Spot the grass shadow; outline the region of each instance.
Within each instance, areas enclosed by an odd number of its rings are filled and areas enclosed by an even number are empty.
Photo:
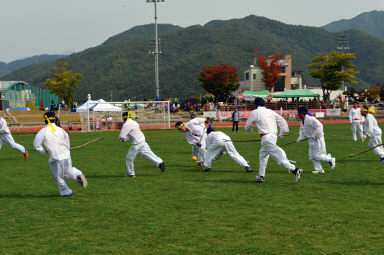
[[[38,198],[45,198],[60,197],[59,195],[55,194],[44,195],[28,194],[2,194],[4,195],[0,195],[0,199],[7,198],[17,198],[21,199]]]
[[[97,178],[123,178],[126,176],[122,175],[86,175],[87,180],[88,179]]]
[[[240,179],[242,180],[237,179],[223,180],[224,179],[216,180],[203,180],[199,179],[201,180],[185,180],[189,182],[206,183],[221,183],[225,184],[229,183],[234,184],[251,184],[249,183],[255,184],[259,184],[255,181],[257,180],[248,180]]]
[[[123,174],[119,175],[87,175],[86,177],[87,179],[100,178],[128,178]],[[138,173],[140,174],[136,174],[136,177],[142,177],[147,176],[151,177],[154,176],[158,176],[154,174],[144,174]]]
[[[359,180],[361,181],[337,181],[333,180],[329,181],[329,180],[327,181],[316,181],[316,183],[321,184],[325,184],[330,185],[328,184],[335,185],[347,185],[366,186],[379,186],[384,185],[384,182],[380,183],[381,182],[377,182],[365,181],[366,182]]]
[[[18,158],[14,157],[16,158],[4,158],[6,159],[2,158],[1,157],[0,161],[12,161],[20,159]]]

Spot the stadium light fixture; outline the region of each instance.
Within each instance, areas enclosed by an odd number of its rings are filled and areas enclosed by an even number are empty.
[[[147,0],[147,3],[154,3],[154,9],[155,17],[154,15],[155,23],[155,50],[153,53],[155,56],[155,74],[156,92],[156,97],[160,99],[159,86],[159,60],[158,62],[160,52],[159,51],[159,40],[158,36],[157,17],[157,3],[160,2],[165,2],[165,0]]]

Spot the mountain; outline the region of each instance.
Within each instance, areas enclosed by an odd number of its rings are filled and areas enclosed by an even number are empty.
[[[237,68],[240,78],[245,70],[252,63],[256,49],[264,55],[276,54],[282,52],[293,56],[293,71],[302,70],[304,83],[310,86],[319,85],[318,81],[311,78],[307,66],[316,55],[329,52],[336,49],[338,34],[328,32],[321,28],[289,25],[262,17],[252,15],[241,19],[234,19],[225,21],[219,20],[212,21],[203,26],[197,25],[184,28],[177,28],[161,34],[162,53],[159,58],[160,90],[161,97],[185,97],[193,95],[205,94],[197,77],[203,67],[207,65],[226,63]],[[154,70],[154,56],[147,53],[151,49],[150,42],[154,39],[152,34],[147,35],[139,29],[148,30],[154,24],[133,28],[135,32],[127,31],[112,38],[128,38],[116,40],[109,39],[101,45],[69,56],[59,60],[69,62],[68,69],[83,74],[83,79],[76,95],[77,99],[82,102],[86,100],[86,96],[89,92],[93,98],[109,98],[112,92],[114,101],[127,99],[138,100],[149,97],[154,98],[155,91]],[[360,71],[358,78],[361,87],[371,87],[378,81],[384,81],[384,41],[363,33],[357,30],[349,30],[350,49],[356,56],[356,70]],[[50,75],[49,69],[56,62],[46,62],[25,67],[5,76],[5,80],[23,80],[31,84],[42,87],[45,81]],[[127,35],[140,33],[144,35],[133,38]]]
[[[9,63],[0,62],[0,77],[1,77],[18,69],[29,65],[42,63],[45,62],[55,61],[56,60],[64,57],[67,55],[52,55],[42,54],[44,55],[35,56],[22,59],[13,61]]]
[[[148,25],[143,25],[134,27],[131,29],[117,35],[111,37],[106,40],[102,45],[115,45],[120,43],[127,42],[132,40],[150,36],[154,38],[154,24],[150,24]],[[158,33],[159,35],[170,32],[182,29],[182,27],[169,24],[158,24]]]
[[[345,19],[333,22],[321,27],[330,32],[339,32],[353,29],[360,30],[368,34],[384,40],[384,11],[379,11],[375,10],[377,11],[365,12],[351,19]]]

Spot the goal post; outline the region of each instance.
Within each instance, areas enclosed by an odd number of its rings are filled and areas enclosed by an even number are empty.
[[[141,129],[170,129],[170,105],[169,101],[142,101],[106,102],[90,101],[85,104],[86,108],[80,109],[81,127],[82,130],[88,132],[97,131],[120,130],[123,124],[123,121],[121,116],[124,111],[132,111],[137,115],[136,120],[140,125]]]

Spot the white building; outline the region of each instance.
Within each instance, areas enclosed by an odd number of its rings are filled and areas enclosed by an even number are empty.
[[[282,66],[281,80],[277,84],[276,83],[272,92],[280,92],[286,89],[303,89],[301,71],[292,72],[292,55],[286,55],[285,58],[279,61]],[[240,93],[244,91],[261,91],[266,89],[264,82],[262,80],[262,69],[258,66],[255,58],[253,63],[248,70],[244,70],[243,81],[240,81],[240,86],[238,92]]]

